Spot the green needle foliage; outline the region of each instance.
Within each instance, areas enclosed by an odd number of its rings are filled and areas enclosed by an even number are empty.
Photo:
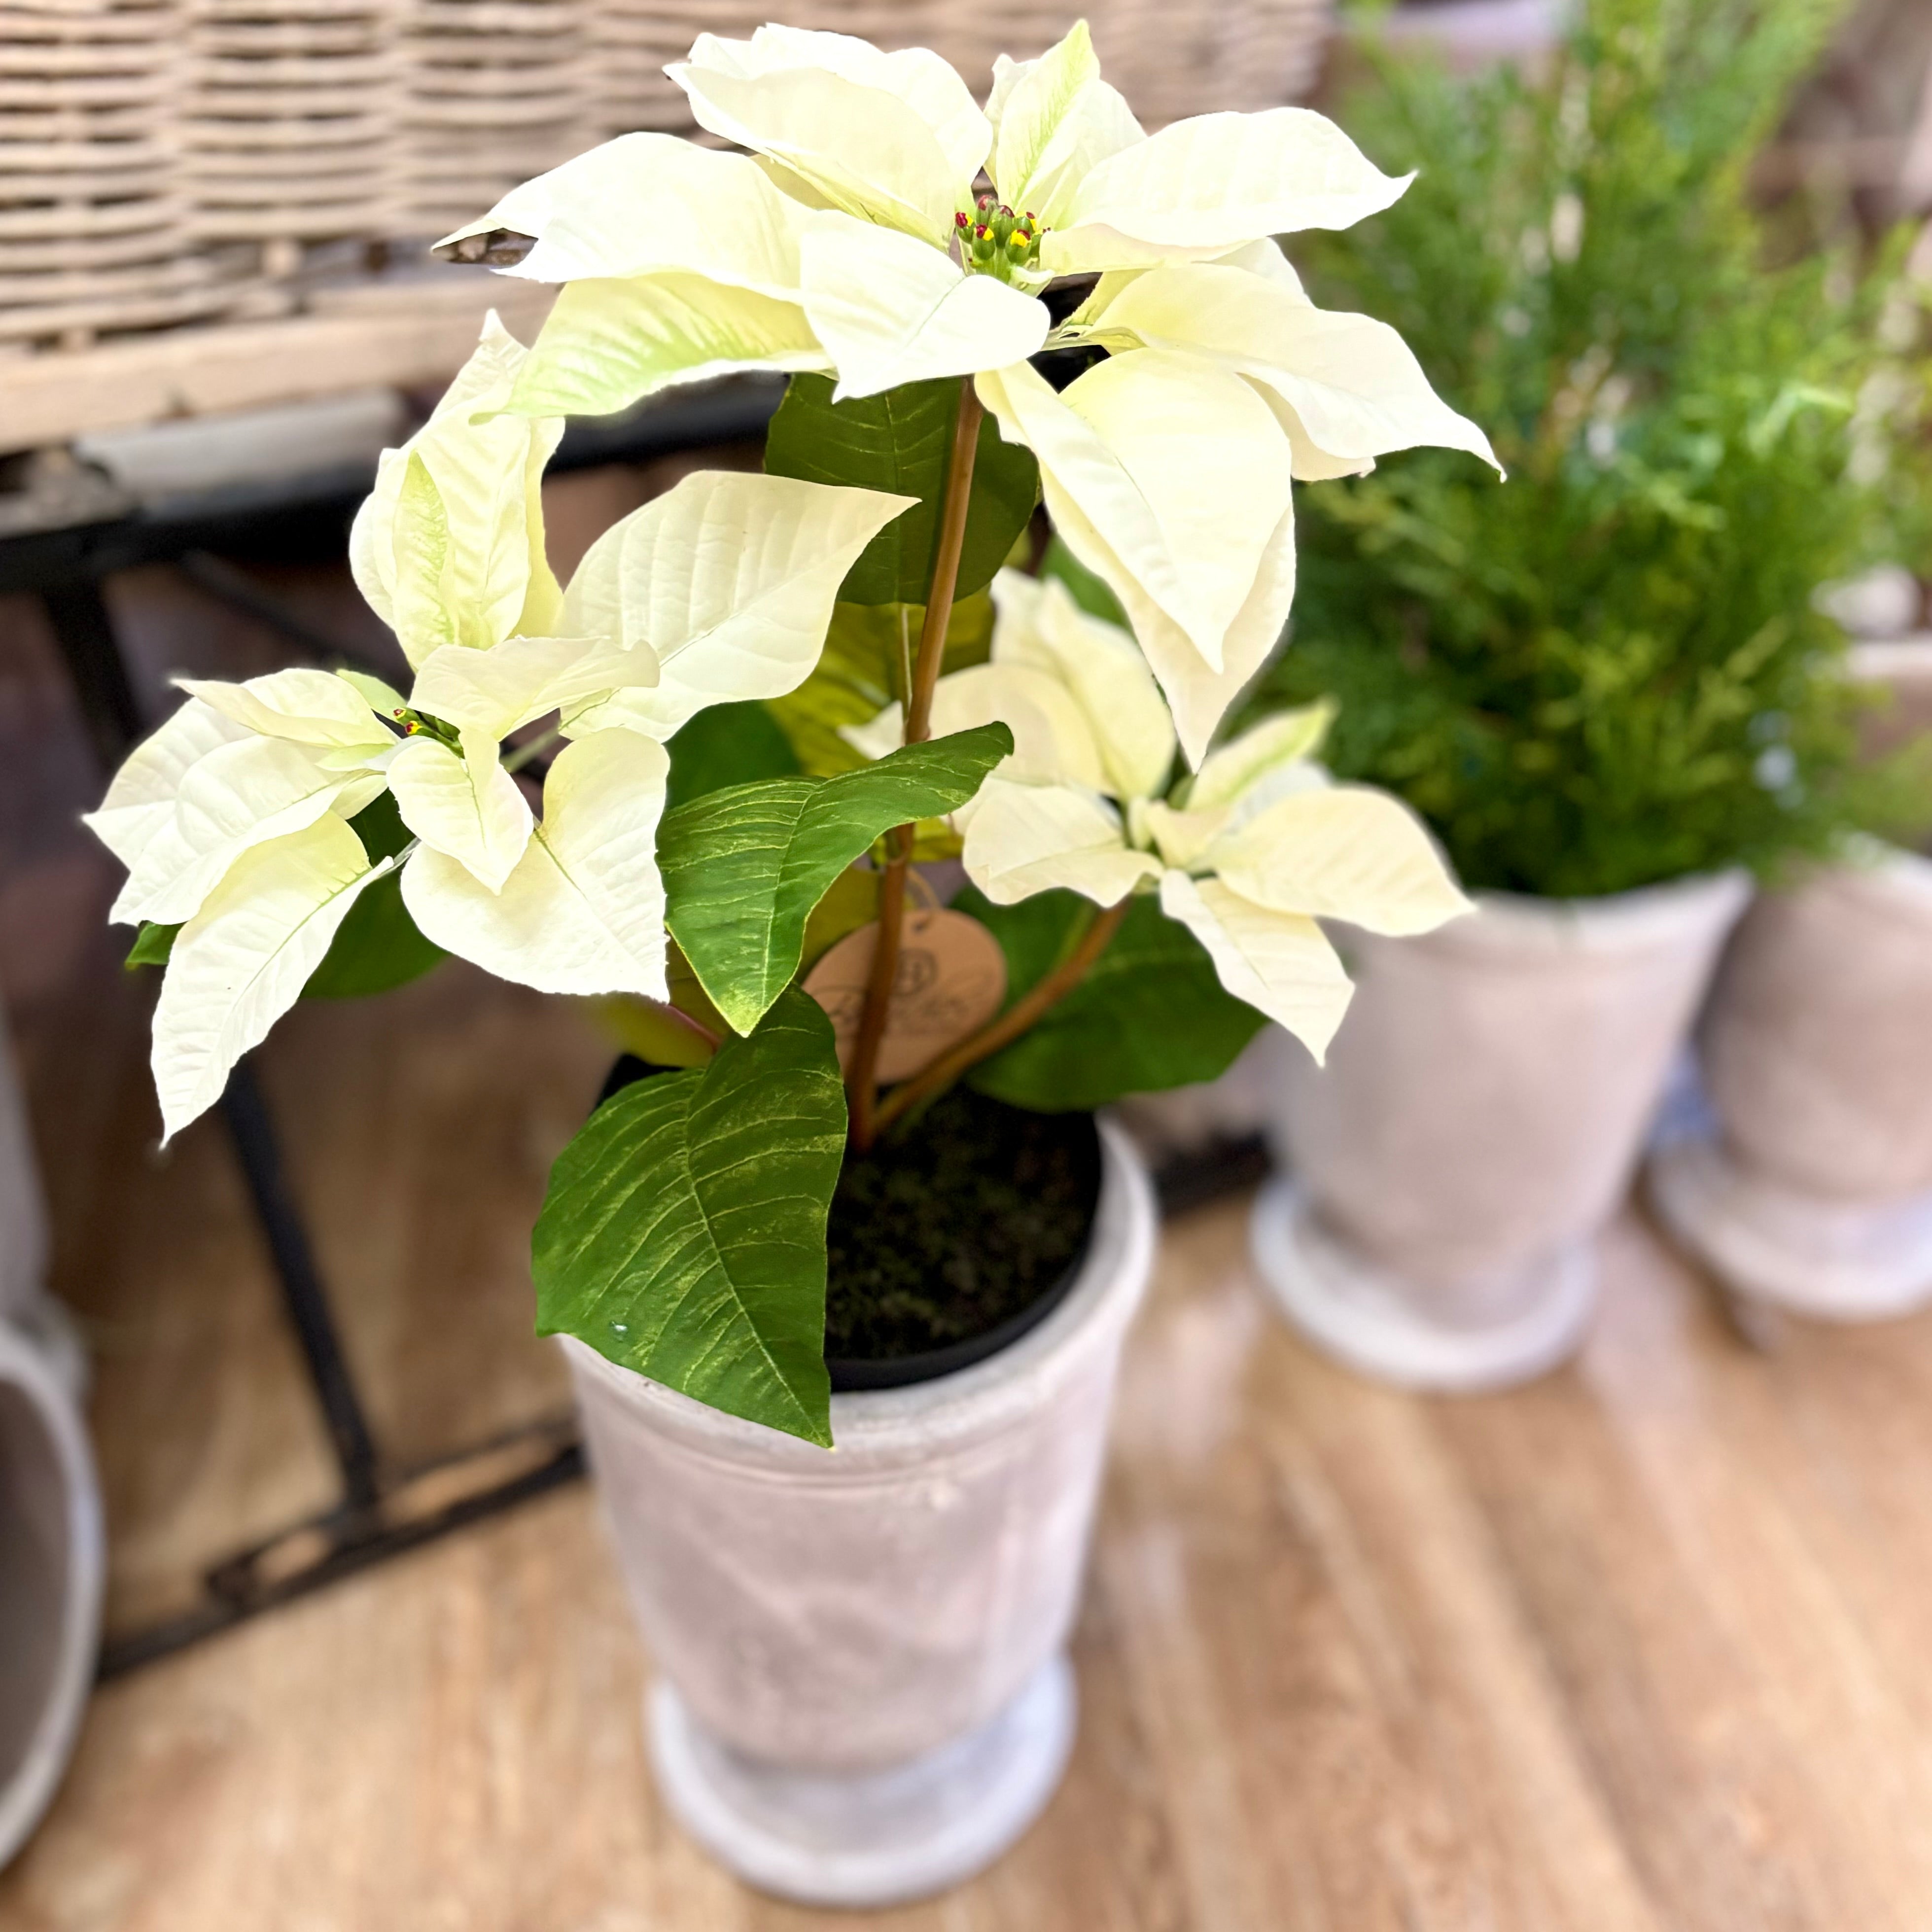
[[[1468,885],[1561,896],[1606,894],[1697,872],[1820,850],[1879,805],[1853,766],[1855,707],[1838,668],[1844,640],[1811,606],[1814,590],[1886,553],[1898,513],[1923,500],[1888,424],[1860,403],[1885,365],[1884,295],[1897,281],[1897,248],[1863,268],[1821,255],[1776,266],[1744,194],[1744,171],[1838,12],[1832,0],[1589,0],[1574,38],[1539,82],[1508,69],[1460,86],[1430,68],[1386,64],[1346,118],[1384,166],[1423,166],[1408,196],[1378,219],[1304,251],[1316,299],[1377,314],[1403,334],[1439,391],[1490,430],[1510,478],[1501,484],[1466,455],[1418,450],[1369,477],[1302,491],[1294,643],[1268,680],[1263,705],[1340,699],[1330,763],[1397,790],[1428,818]]]

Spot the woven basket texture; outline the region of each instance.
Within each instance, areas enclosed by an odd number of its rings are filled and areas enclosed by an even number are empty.
[[[1036,54],[1085,13],[1107,71],[1150,128],[1191,112],[1268,106],[1300,97],[1312,84],[1326,44],[1332,0],[1096,0],[1090,5],[997,0],[808,0],[786,8],[738,0],[0,0],[0,344],[73,350],[103,335],[280,312],[302,304],[319,275],[365,274],[480,212],[508,188],[613,134],[640,129],[694,132],[684,98],[662,72],[704,32],[742,38],[776,11],[796,24],[850,32],[889,46],[932,46],[982,91],[994,52]]]

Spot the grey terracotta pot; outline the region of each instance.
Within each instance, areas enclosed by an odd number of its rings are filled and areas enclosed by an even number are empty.
[[[0,1865],[24,1844],[50,1802],[73,1749],[92,1679],[104,1575],[103,1540],[97,1484],[80,1413],[61,1372],[13,1324],[0,1319]]]
[[[46,1219],[33,1159],[26,1113],[4,1022],[0,1022],[0,1318],[21,1318],[38,1302],[46,1258]]]
[[[21,1847],[50,1802],[73,1748],[92,1678],[104,1569],[99,1492],[80,1409],[83,1363],[70,1326],[40,1286],[46,1246],[46,1226],[21,1100],[3,1027],[0,1027],[0,1866]]]
[[[1420,938],[1394,940],[1349,932],[1340,940],[1357,990],[1324,1070],[1282,1036],[1272,1138],[1286,1174],[1263,1192],[1252,1226],[1254,1256],[1264,1280],[1288,1318],[1316,1343],[1358,1371],[1406,1386],[1460,1392],[1508,1386],[1546,1372],[1572,1352],[1586,1327],[1595,1294],[1594,1236],[1623,1195],[1672,1063],[1694,1014],[1724,937],[1750,895],[1744,877],[1724,874],[1592,901],[1562,902],[1483,894],[1476,913]]]
[[[1732,939],[1700,1036],[1700,1062],[1718,1132],[1673,1142],[1653,1156],[1650,1180],[1655,1205],[1674,1233],[1736,1290],[1811,1316],[1852,1320],[1894,1316],[1932,1300],[1932,862],[1905,851],[1868,844],[1848,863],[1816,869],[1791,890],[1760,897]]]
[[[658,1783],[674,1814],[725,1866],[763,1888],[815,1905],[876,1906],[938,1892],[989,1864],[1032,1822],[1060,1778],[1074,1726],[1074,1691],[1064,1648],[1076,1607],[1122,1340],[1149,1276],[1156,1225],[1146,1174],[1124,1136],[1104,1124],[1102,1194],[1088,1255],[1069,1294],[1041,1324],[992,1359],[952,1375],[904,1388],[833,1396],[833,1453],[710,1410],[566,1340],[595,1474],[637,1614],[657,1671],[646,1720]]]

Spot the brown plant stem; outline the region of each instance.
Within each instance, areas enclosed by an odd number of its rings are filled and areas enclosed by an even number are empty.
[[[971,377],[964,378],[939,512],[938,538],[920,643],[904,706],[903,743],[910,746],[928,738],[933,692],[939,676],[963,549],[982,410]],[[852,1144],[860,1153],[870,1150],[879,1129],[876,1066],[890,1015],[899,957],[906,878],[914,835],[912,824],[896,827],[888,836],[888,859],[880,885],[878,932],[847,1084]]]
[[[1100,914],[1092,922],[1073,952],[1004,1014],[942,1053],[914,1077],[896,1087],[878,1108],[874,1131],[880,1132],[914,1108],[944,1090],[968,1070],[1025,1032],[1048,1010],[1076,988],[1111,942],[1132,904],[1130,896]]]

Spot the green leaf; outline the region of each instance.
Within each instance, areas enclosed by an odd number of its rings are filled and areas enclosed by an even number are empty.
[[[794,375],[768,431],[765,463],[767,472],[919,497],[920,506],[895,520],[864,551],[845,579],[839,596],[846,602],[863,604],[924,603],[930,586],[937,538],[937,512],[962,392],[959,378],[903,385],[874,397],[832,404],[830,378],[804,373]],[[990,416],[980,428],[971,498],[956,595],[967,596],[987,586],[1030,518],[1039,494],[1037,464],[1030,450],[1004,441]]]
[[[765,704],[754,700],[716,705],[697,712],[668,742],[670,763],[666,808],[673,808],[710,793],[740,784],[798,773],[801,766],[788,736]]]
[[[1081,562],[1057,531],[1051,536],[1041,562],[1041,575],[1057,579],[1064,584],[1076,603],[1088,613],[1125,628],[1132,628],[1122,604],[1104,580]]]
[[[394,796],[386,790],[351,818],[349,824],[361,840],[372,865],[402,853],[416,837],[403,821]]]
[[[806,923],[801,950],[801,967],[807,970],[841,940],[877,918],[880,874],[872,868],[854,866],[841,873],[820,898]]]
[[[1119,932],[1080,983],[1020,1038],[968,1075],[968,1084],[1013,1105],[1042,1113],[1104,1106],[1128,1094],[1153,1091],[1218,1078],[1264,1022],[1262,1016],[1222,988],[1208,955],[1186,929],[1166,916],[1153,896],[1136,897]],[[970,886],[952,902],[992,931],[1007,956],[1009,1006],[1072,950],[1094,909],[1080,896],[1063,890],[1041,894],[1010,907],[995,906]]]
[[[885,706],[902,698],[902,668],[916,653],[924,616],[923,604],[842,603],[837,604],[819,662],[809,677],[793,692],[766,703],[792,746],[800,769],[819,776],[859,767],[867,760],[838,734],[840,727],[868,723]],[[994,612],[990,593],[983,591],[956,600],[950,618],[941,670],[943,676],[986,661],[989,656]]]
[[[725,1412],[830,1448],[830,1382],[824,1361],[826,1216],[844,1156],[847,1114],[830,1021],[807,994],[788,990],[750,1038],[728,1040],[705,1070],[657,1075],[630,1085],[600,1108],[556,1160],[532,1243],[539,1334],[571,1334],[616,1363]]]
[[[713,1056],[716,1048],[691,1027],[684,1023],[674,1008],[641,996],[614,994],[592,1002],[598,1022],[624,1050],[650,1066],[660,1068],[691,1068],[704,1066]]]
[[[824,778],[782,778],[717,791],[665,815],[658,832],[658,858],[667,893],[667,923],[709,995],[736,1032],[749,1033],[798,970],[808,916],[838,876],[886,830],[904,823],[950,812],[972,798],[987,772],[1012,748],[1009,728],[995,723],[900,750],[859,770]]]
[[[340,926],[328,952],[304,986],[304,998],[348,998],[370,997],[406,983],[429,971],[448,956],[443,950],[420,933],[402,898],[400,870],[375,881],[362,892]],[[403,852],[414,837],[403,822],[392,795],[386,790],[350,820],[373,865]]]
[[[170,925],[142,921],[123,964],[127,970],[147,965],[166,965],[176,938],[182,928],[180,922]]]
[[[419,932],[403,899],[400,872],[392,872],[374,881],[362,892],[340,927],[326,955],[303,988],[302,998],[358,998],[386,992],[422,976],[446,958],[446,951]]]

